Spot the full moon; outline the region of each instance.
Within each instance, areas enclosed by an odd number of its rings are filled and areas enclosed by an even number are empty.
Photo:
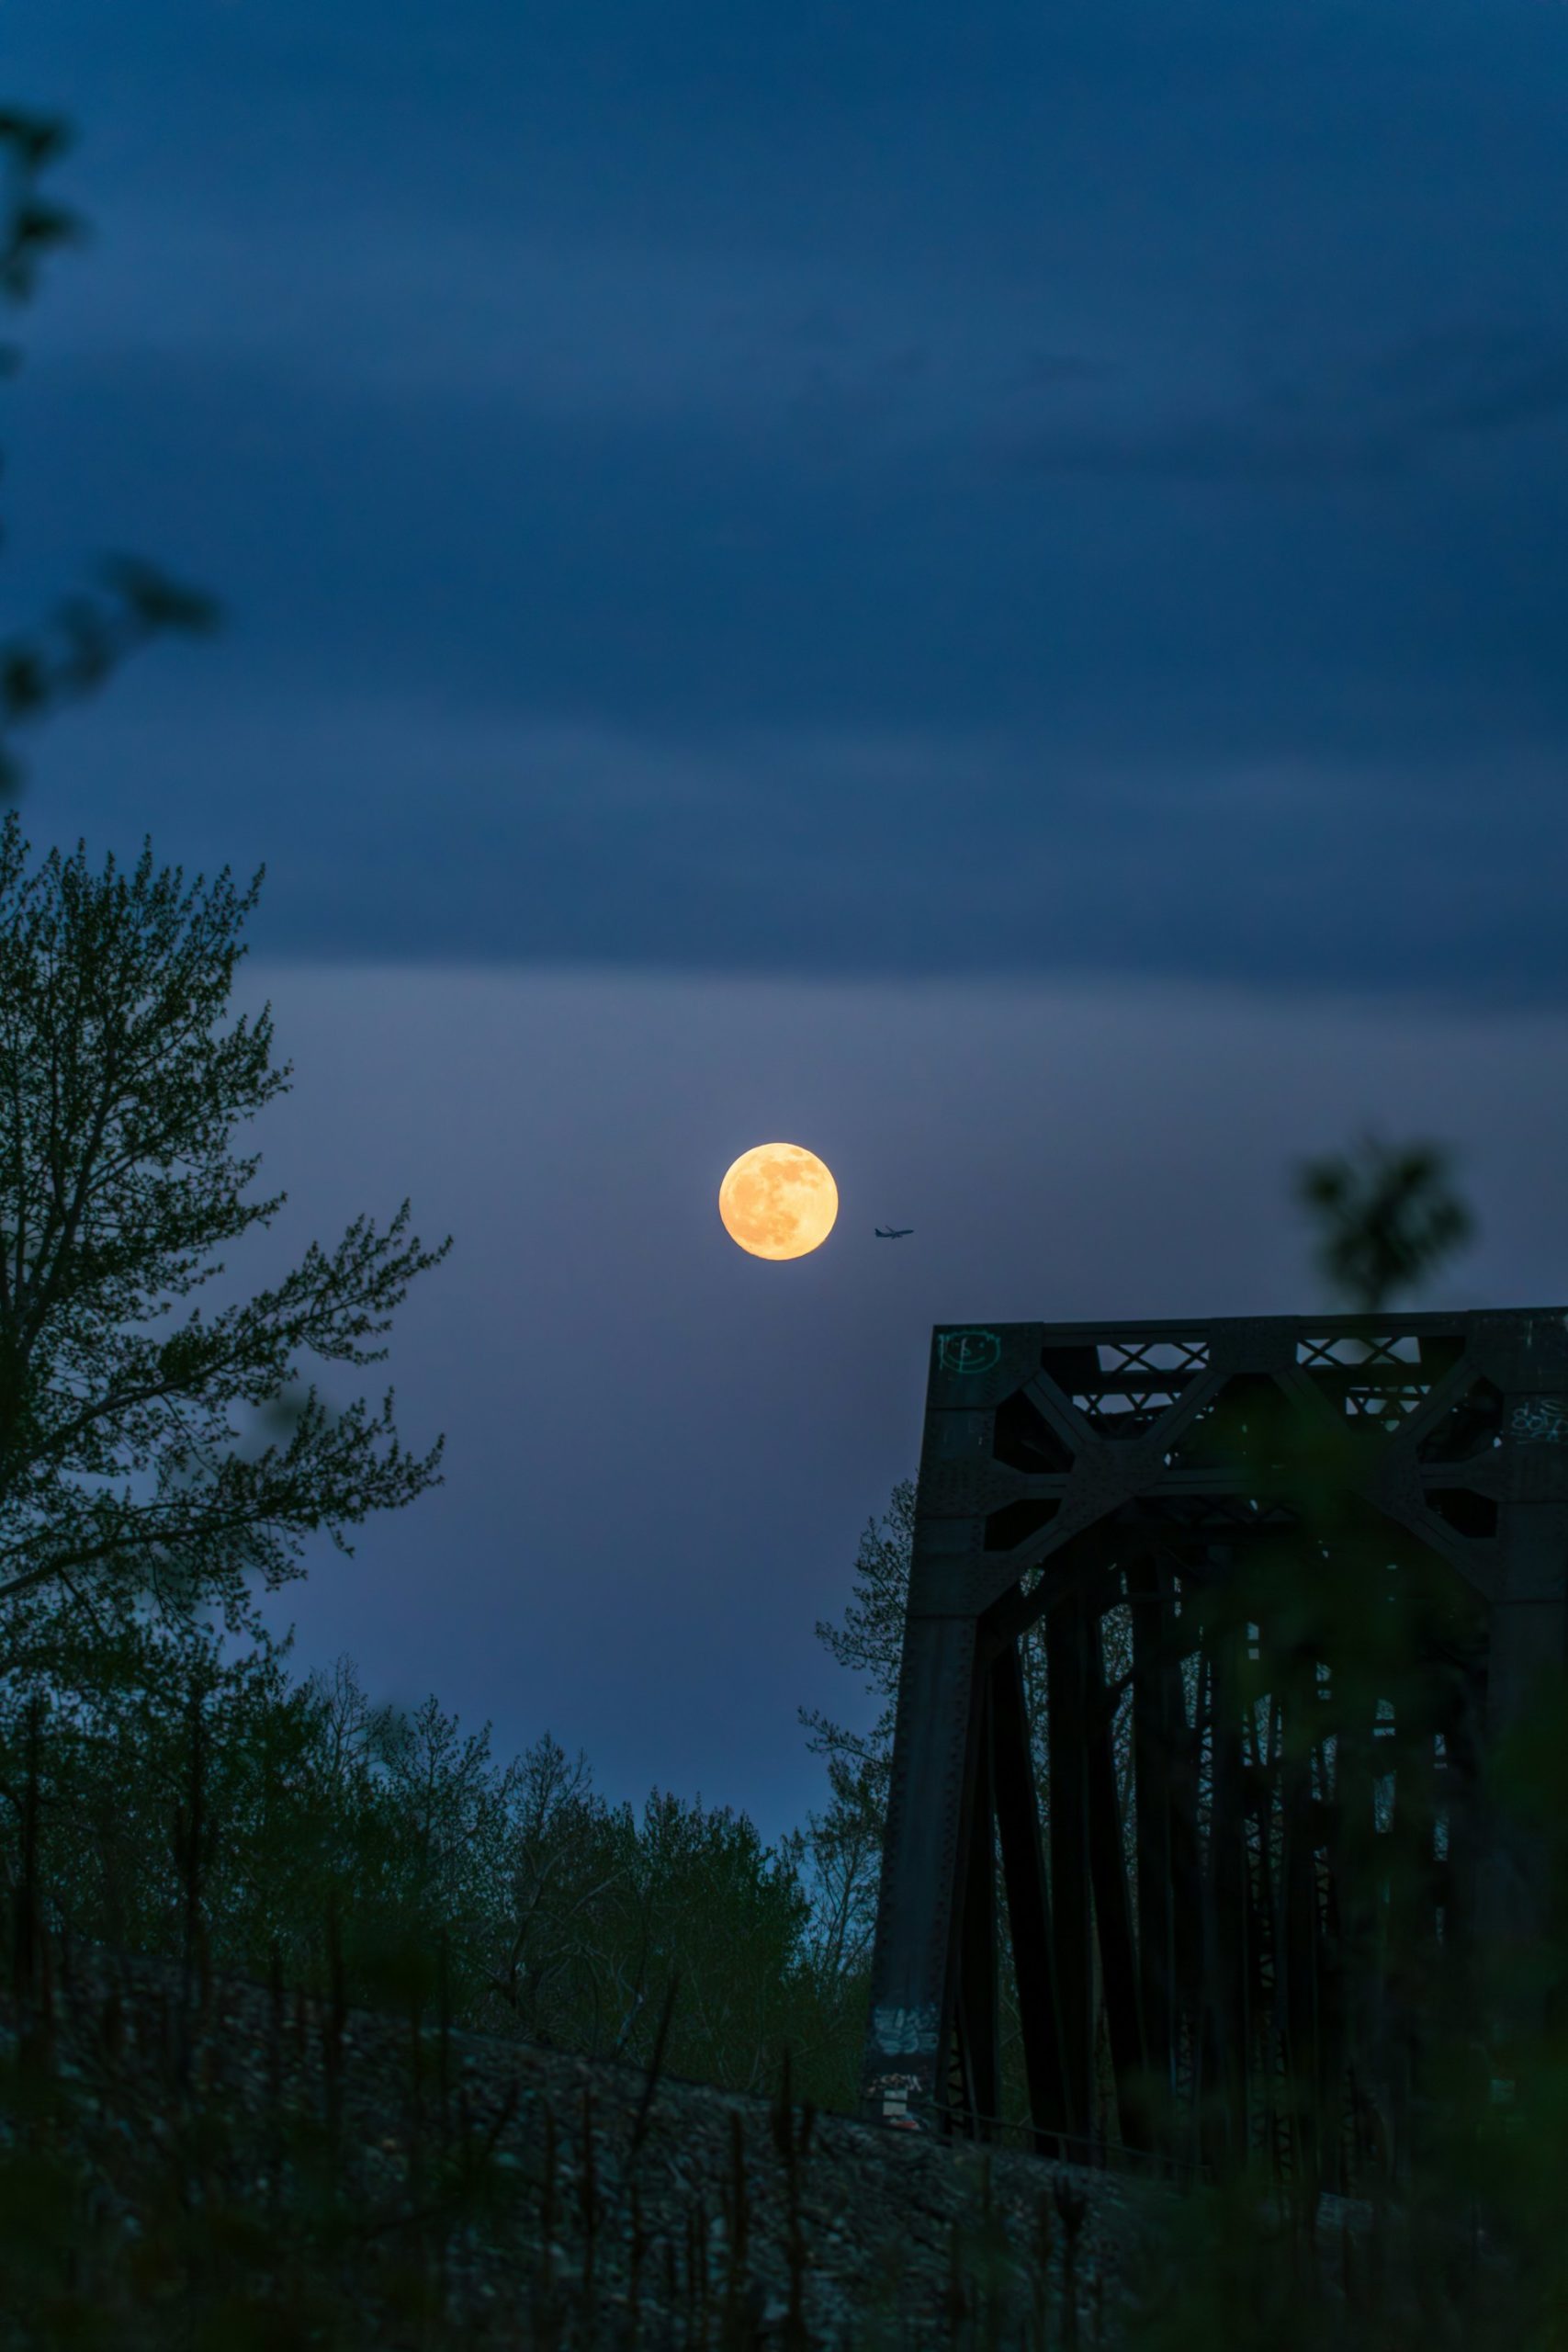
[[[816,1250],[832,1230],[839,1206],[836,1183],[826,1164],[807,1148],[778,1141],[754,1147],[735,1159],[724,1177],[718,1195],[719,1216],[733,1240],[749,1253],[772,1261],[793,1260]]]

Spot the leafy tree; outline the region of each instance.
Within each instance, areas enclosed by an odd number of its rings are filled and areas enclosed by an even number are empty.
[[[370,1704],[348,1659],[297,1687],[243,1595],[248,1573],[281,1582],[309,1529],[342,1530],[432,1484],[441,1447],[414,1461],[361,1405],[332,1418],[309,1387],[282,1440],[257,1451],[231,1425],[235,1408],[280,1415],[302,1352],[365,1363],[413,1273],[437,1260],[403,1238],[407,1203],[384,1238],[364,1219],[271,1290],[207,1318],[197,1307],[163,1334],[182,1296],[222,1270],[212,1252],[276,1213],[284,1199],[245,1200],[260,1157],[232,1158],[229,1135],[285,1084],[270,1059],[270,1013],[222,1029],[243,920],[258,895],[153,872],[150,847],[130,876],[53,853],[33,875],[14,814],[0,824],[0,1582],[8,1641],[0,1668],[0,1798],[18,1826],[35,1701],[45,1718],[42,1879],[56,1917],[80,1934],[149,1951],[177,1950],[198,1878],[203,1945],[213,1965],[263,1975],[276,1945],[289,1970],[322,1974],[324,1922],[334,1903],[350,1998],[428,1998],[443,1945],[453,2015],[587,2049],[649,2056],[667,1992],[681,1987],[667,2064],[699,2076],[761,2087],[784,2044],[822,2043],[795,1851],[764,1849],[749,1821],[655,1792],[640,1815],[605,1804],[548,1740],[504,1770],[432,1699],[410,1713]],[[227,1664],[196,1609],[205,1599],[255,1646]],[[200,1751],[200,1832],[188,1786]]]
[[[300,1353],[366,1366],[387,1353],[365,1342],[386,1330],[412,1278],[446,1254],[405,1238],[406,1200],[383,1235],[360,1216],[330,1255],[315,1243],[283,1282],[205,1320],[199,1305],[163,1337],[154,1326],[224,1267],[210,1253],[274,1216],[288,1196],[245,1202],[261,1157],[231,1158],[229,1132],[286,1088],[291,1068],[272,1068],[270,1008],[221,1032],[244,918],[255,904],[263,874],[240,896],[224,873],[182,894],[181,869],[155,871],[148,843],[133,874],[88,872],[84,843],[68,861],[55,849],[31,876],[16,811],[0,820],[0,1602],[54,1587],[99,1617],[141,1600],[186,1617],[202,1601],[220,1602],[231,1631],[242,1623],[247,1574],[273,1588],[295,1573],[304,1535],[323,1527],[345,1553],[344,1530],[437,1484],[442,1440],[422,1459],[404,1452],[393,1428],[391,1389],[375,1419],[361,1399],[333,1416],[309,1385],[288,1438],[246,1453],[231,1418],[236,1407],[271,1408],[299,1377]]]
[[[654,1790],[637,1821],[628,1805],[613,1815],[616,1841],[629,1863],[622,1982],[631,1996],[619,2039],[629,2055],[649,2056],[657,2016],[671,1979],[678,1981],[678,1999],[668,2052],[671,2068],[759,2093],[773,2086],[789,2030],[791,1981],[797,1961],[808,1905],[788,1857],[767,1849],[748,1816]]]
[[[208,1928],[214,1955],[243,1969],[280,1925],[267,1881],[297,1896],[310,1883],[322,1825],[310,1801],[310,1712],[304,1695],[288,1690],[282,1669],[291,1641],[221,1664],[211,1638],[199,1627],[157,1626],[130,1616],[99,1632],[55,1594],[41,1594],[23,1603],[30,1639],[12,1645],[0,1695],[0,1798],[18,1832],[33,1724],[38,1723],[41,1825],[39,1872],[51,1918],[79,1937],[131,1951],[177,1950],[184,1896],[171,1826],[188,1791],[193,1712],[205,1732],[204,1816],[220,1841],[220,1867],[206,1873]],[[17,1839],[0,1843],[0,1871],[14,1883]]]
[[[591,2015],[595,2036],[610,2030],[617,2053],[636,2019],[637,2002],[615,1996],[607,1956],[617,1937],[615,1922],[627,1885],[626,1859],[610,1834],[607,1804],[593,1790],[590,1764],[581,1751],[573,1761],[547,1732],[522,1758],[507,1864],[506,1907],[486,1976],[486,1989],[510,2010],[522,2035],[551,2044],[578,2030],[573,2021]]]
[[[441,1937],[450,1940],[455,2006],[482,1994],[481,1959],[492,1917],[503,1901],[504,1835],[517,1769],[491,1766],[487,1730],[463,1739],[433,1699],[411,1714],[369,1703],[347,1658],[294,1683],[286,1672],[293,1637],[276,1645],[264,1633],[249,1653],[225,1661],[209,1627],[128,1620],[99,1639],[56,1604],[57,1639],[35,1644],[26,1671],[10,1670],[0,1689],[0,1799],[19,1828],[32,1706],[42,1709],[40,1878],[53,1918],[81,1938],[153,1954],[180,1951],[192,1869],[175,1825],[191,1815],[193,1742],[199,1732],[203,1836],[197,1872],[202,1939],[211,1967],[256,1980],[266,1978],[275,1944],[291,1981],[322,1978],[328,1914],[334,1905],[349,1996],[367,2005],[433,1994]],[[0,1841],[0,1869],[15,1883],[16,1840]]]
[[[838,2052],[821,2025],[807,1940],[808,1901],[800,1883],[798,1841],[767,1849],[748,1817],[654,1790],[638,1815],[629,1804],[612,1806],[594,1792],[586,1758],[572,1759],[546,1734],[520,1762],[507,1855],[504,1916],[494,1912],[488,1989],[527,2039],[598,2054],[649,2060],[667,2000],[673,2001],[663,2061],[672,2072],[744,2090],[768,2087],[785,2045],[805,2060],[807,2082],[826,2050],[829,2069]]]
[[[859,2033],[845,2034],[835,1988],[813,1966],[797,1840],[767,1849],[747,1818],[655,1790],[641,1810],[608,1804],[549,1735],[504,1768],[491,1760],[489,1728],[467,1736],[432,1696],[412,1711],[371,1704],[348,1657],[292,1684],[286,1671],[292,1638],[225,1661],[210,1627],[127,1619],[101,1637],[59,1595],[28,1596],[30,1639],[0,1678],[1,1889],[15,1893],[29,1755],[39,1773],[40,1829],[34,1867],[49,1919],[82,1939],[177,1959],[186,1947],[195,1868],[199,1951],[212,1970],[265,1981],[275,1947],[288,1981],[327,1984],[332,1916],[349,2001],[403,2010],[444,1994],[452,2022],[591,2054],[649,2061],[668,1999],[673,2002],[662,2060],[671,2072],[741,2089],[769,2089],[787,2047],[804,2096],[852,2105]],[[192,1761],[199,1737],[202,1791],[192,1800]],[[30,1746],[36,1702],[44,1736]]]
[[[840,1666],[861,1677],[863,1689],[881,1702],[876,1719],[866,1733],[853,1732],[815,1709],[798,1710],[811,1752],[826,1757],[831,1799],[825,1814],[810,1815],[809,1847],[817,1878],[820,1962],[826,1967],[852,1973],[869,1965],[888,1792],[897,1695],[915,1522],[916,1484],[905,1479],[894,1487],[886,1513],[865,1524],[857,1554],[852,1596],[840,1624],[818,1620],[815,1634]]]

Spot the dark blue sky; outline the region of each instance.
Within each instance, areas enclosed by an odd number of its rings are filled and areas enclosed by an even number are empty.
[[[1568,1302],[1561,1200],[1568,1147],[1568,1018],[1559,1012],[1470,1017],[1162,982],[867,981],[261,965],[244,967],[244,1001],[270,997],[296,1087],[257,1124],[265,1185],[288,1187],[289,1204],[239,1272],[289,1263],[363,1208],[385,1216],[408,1191],[425,1239],[453,1232],[454,1251],[410,1294],[386,1367],[322,1376],[333,1401],[392,1377],[409,1442],[446,1430],[446,1484],[404,1513],[366,1527],[348,1562],[322,1544],[309,1581],[283,1587],[268,1614],[310,1664],[348,1649],[376,1691],[417,1701],[431,1690],[511,1755],[547,1726],[620,1796],[660,1784],[745,1806],[772,1836],[825,1794],[795,1719],[801,1703],[863,1723],[873,1711],[813,1638],[815,1620],[841,1613],[862,1526],[917,1464],[931,1327],[938,1322],[1305,1312],[1323,1304],[1284,1181],[1292,1159],[1348,1140],[1362,1123],[1452,1140],[1482,1230],[1422,1304],[1461,1307]],[[763,1264],[730,1244],[716,1213],[719,1178],[740,1148],[779,1136],[820,1150],[834,1170],[842,1205],[828,1242],[795,1264]],[[916,1228],[896,1244],[873,1238],[886,1222]]]
[[[550,1703],[627,1788],[657,1778],[753,1803],[775,1827],[800,1808],[794,1698],[831,1702],[809,1620],[840,1605],[860,1524],[913,1464],[931,1319],[1303,1306],[1311,1297],[1283,1204],[1283,1151],[1327,1148],[1382,1111],[1472,1143],[1510,1218],[1472,1289],[1518,1305],[1563,1291],[1550,1238],[1563,1007],[1568,458],[1568,9],[1543,0],[1108,0],[1048,6],[612,5],[338,0],[10,0],[2,96],[78,125],[56,187],[96,224],[26,318],[27,367],[5,393],[7,609],[26,614],[109,548],[134,548],[220,594],[231,620],[216,645],[159,650],[39,741],[24,815],[36,845],[61,839],[270,876],[254,931],[308,1102],[268,1161],[305,1238],[412,1193],[421,1230],[458,1236],[414,1328],[408,1437],[451,1431],[449,1487],[301,1599],[315,1644],[338,1644],[526,1739]],[[823,1152],[846,1202],[840,1235],[806,1267],[757,1270],[723,1242],[711,1200],[730,1157],[775,1135]],[[650,1598],[668,1652],[629,1608],[606,1636],[597,1595],[619,1576]],[[863,1252],[886,1217],[919,1227],[897,1272]],[[742,1544],[761,1615],[714,1608]],[[605,1361],[642,1366],[605,1438]]]
[[[145,548],[222,593],[234,616],[223,648],[153,665],[54,756],[53,804],[71,823],[137,816],[218,854],[272,861],[268,941],[291,953],[875,972],[1089,967],[1561,997],[1568,972],[1557,882],[1564,842],[1568,141],[1568,11],[1536,0],[1381,0],[1378,6],[1126,0],[1048,7],[540,6],[231,0],[12,0],[9,86],[78,120],[83,142],[63,180],[98,223],[95,250],[55,271],[12,404],[14,581],[45,585],[102,543]]]

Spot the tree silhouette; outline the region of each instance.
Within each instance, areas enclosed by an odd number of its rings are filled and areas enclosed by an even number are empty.
[[[405,1237],[406,1200],[384,1235],[361,1216],[330,1255],[315,1243],[283,1282],[205,1320],[199,1306],[161,1339],[153,1327],[223,1267],[210,1253],[273,1217],[287,1197],[243,1200],[261,1157],[231,1158],[229,1131],[286,1089],[290,1069],[271,1067],[271,1007],[221,1033],[244,918],[257,900],[262,873],[241,896],[224,869],[209,890],[184,889],[181,869],[155,871],[148,845],[132,873],[88,871],[84,844],[28,875],[17,813],[0,819],[0,1600],[61,1585],[91,1603],[151,1594],[157,1608],[182,1613],[216,1597],[237,1625],[247,1571],[272,1587],[295,1573],[303,1535],[324,1527],[345,1552],[344,1529],[437,1483],[441,1442],[422,1461],[402,1451],[392,1425],[392,1391],[374,1419],[362,1400],[333,1415],[309,1387],[287,1438],[249,1452],[230,1419],[236,1406],[265,1410],[297,1382],[299,1352],[366,1366],[387,1353],[365,1342],[385,1332],[413,1276],[445,1257]]]

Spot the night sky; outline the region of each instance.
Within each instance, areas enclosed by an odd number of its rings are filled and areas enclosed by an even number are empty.
[[[306,1666],[349,1649],[377,1695],[437,1696],[509,1755],[548,1726],[616,1796],[660,1785],[745,1807],[772,1836],[821,1798],[795,1707],[867,1713],[811,1634],[845,1600],[859,1530],[914,1464],[932,1321],[1297,1311],[1318,1305],[1287,1168],[1365,1127],[1452,1141],[1483,1235],[1430,1304],[1553,1304],[1562,1298],[1568,559],[1568,8],[1551,0],[1105,0],[976,6],[363,0],[9,0],[0,98],[71,118],[80,141],[53,183],[96,226],[25,318],[26,368],[5,390],[6,616],[21,618],[120,547],[216,592],[229,617],[216,643],[157,648],[37,742],[22,814],[28,838],[267,876],[241,996],[270,999],[297,1086],[254,1135],[288,1200],[257,1271],[412,1194],[415,1229],[457,1246],[410,1296],[389,1366],[409,1444],[447,1430],[446,1485],[277,1598]],[[821,1252],[786,1266],[746,1259],[718,1226],[716,1183],[739,1150],[782,1136],[833,1168],[843,1208]]]

